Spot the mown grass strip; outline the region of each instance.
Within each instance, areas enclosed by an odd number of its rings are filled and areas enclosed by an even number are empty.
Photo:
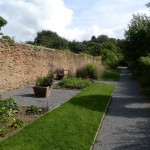
[[[61,150],[71,150],[69,149],[78,150],[88,150],[92,144],[96,132],[110,98],[114,87],[114,85],[108,85],[100,83],[95,83],[77,95],[70,99],[70,100],[51,112],[43,116],[31,124],[27,126],[22,130],[15,134],[11,137],[0,143],[0,148],[3,150]]]

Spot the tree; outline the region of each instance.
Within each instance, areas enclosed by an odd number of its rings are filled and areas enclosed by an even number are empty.
[[[135,65],[137,65],[138,61],[137,61],[140,56],[147,56],[148,53],[150,53],[150,17],[148,17],[144,14],[136,14],[138,15],[133,15],[133,17],[130,24],[128,26],[128,30],[125,31],[125,43],[126,55],[128,60],[134,62]]]
[[[3,18],[0,16],[0,29],[1,31],[1,27],[5,26],[7,23],[7,21]]]
[[[97,42],[100,43],[104,43],[109,41],[109,37],[106,35],[101,35],[97,37]]]
[[[37,33],[37,37],[35,38],[34,43],[36,45],[40,45],[44,46],[48,48],[61,49],[68,49],[68,41],[65,39],[60,37],[57,33],[47,30],[43,30],[43,31]]]
[[[7,23],[7,22],[4,18],[0,16],[0,29],[1,31],[1,27],[5,26]],[[0,35],[4,35],[1,33],[0,31]]]
[[[83,53],[87,50],[87,46],[81,42],[71,41],[73,42],[69,42],[69,47],[72,52],[77,53]]]

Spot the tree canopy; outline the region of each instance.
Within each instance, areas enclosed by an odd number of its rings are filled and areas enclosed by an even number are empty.
[[[68,47],[68,41],[65,39],[60,37],[57,33],[47,30],[42,30],[42,31],[37,33],[37,37],[35,39],[33,43],[36,44],[34,45],[39,45],[44,46],[48,48],[61,49],[67,49]],[[28,41],[28,43],[32,43],[31,41]]]
[[[126,55],[128,60],[130,61],[134,61],[136,63],[139,57],[142,56],[147,56],[148,53],[150,53],[150,17],[148,17],[144,14],[136,14],[138,15],[133,15],[133,17],[129,25],[128,26],[128,30],[125,31],[125,37]]]
[[[4,18],[0,16],[0,29],[1,31],[1,27],[5,26],[7,23],[7,22]]]

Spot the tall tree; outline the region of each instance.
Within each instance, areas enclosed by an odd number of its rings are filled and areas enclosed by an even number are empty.
[[[0,16],[0,29],[1,31],[1,27],[5,26],[7,23],[7,22],[4,18]]]
[[[146,56],[149,52],[150,54],[150,17],[148,17],[144,14],[136,14],[138,15],[133,15],[133,17],[130,24],[128,26],[128,30],[125,31],[125,35],[126,55],[129,61],[135,62],[135,65],[138,61],[136,60],[141,56]]]
[[[41,45],[49,48],[60,49],[67,49],[68,47],[68,41],[65,39],[60,37],[57,33],[47,30],[43,30],[43,31],[37,33],[37,37],[35,38],[34,43],[36,45]]]

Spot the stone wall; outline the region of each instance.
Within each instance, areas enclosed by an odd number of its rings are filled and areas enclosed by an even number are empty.
[[[49,68],[49,64],[53,64],[55,68],[60,68],[69,69],[71,73],[75,73],[76,69],[85,65],[91,62],[95,62],[98,66],[102,67],[100,59],[90,56],[81,54],[79,55],[62,51],[55,50],[42,47],[35,46],[22,44],[12,44],[0,39],[0,90],[9,90],[14,89],[19,87],[23,87],[32,84],[35,80],[37,76],[43,76],[47,74]]]

